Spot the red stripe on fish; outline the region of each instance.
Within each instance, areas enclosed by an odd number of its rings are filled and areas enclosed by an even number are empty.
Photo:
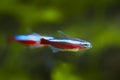
[[[50,42],[50,41],[45,39],[41,39],[41,44],[47,44],[57,48],[64,49],[83,49],[85,47],[79,44],[74,44],[62,42]]]
[[[25,44],[32,45],[36,44],[36,41],[30,40],[25,40],[27,41],[23,40],[24,41],[17,41],[22,43]]]
[[[83,49],[84,47],[82,45],[74,44],[67,43],[61,42],[51,42],[51,45],[57,48],[64,49],[78,49],[76,48],[80,49]]]
[[[15,41],[19,42],[23,44],[33,45],[36,44],[36,41],[30,40],[15,40],[15,38],[14,37],[10,37],[6,40],[8,40],[8,42],[12,42]]]

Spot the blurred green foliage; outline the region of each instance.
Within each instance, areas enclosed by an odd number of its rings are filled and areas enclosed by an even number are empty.
[[[0,80],[120,80],[120,75],[119,77],[120,69],[120,22],[119,24],[120,18],[120,1],[116,0],[74,0],[75,1],[69,0],[0,0],[0,56]],[[61,37],[57,34],[57,30],[61,30],[67,34],[68,36],[73,37],[80,38],[92,42],[93,48],[88,51],[85,51],[82,55],[81,53],[77,53],[59,52],[55,54],[48,48],[29,49],[27,46],[22,45],[18,43],[8,43],[6,38],[12,35],[21,34],[25,34],[35,32],[42,34],[48,35],[52,35],[56,37]]]

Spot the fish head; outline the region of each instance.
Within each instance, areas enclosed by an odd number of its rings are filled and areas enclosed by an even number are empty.
[[[87,41],[81,43],[81,44],[84,48],[88,49],[92,48],[92,44],[89,42],[85,42]]]

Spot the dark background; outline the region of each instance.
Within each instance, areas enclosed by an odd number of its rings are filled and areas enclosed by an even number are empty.
[[[120,80],[120,21],[120,0],[0,0],[0,80]],[[46,47],[47,48],[41,48],[31,49],[27,46],[16,43],[8,43],[6,38],[12,35],[21,34],[27,34],[35,32],[45,35],[52,35],[56,37],[60,37],[56,31],[60,30],[64,32],[71,37],[83,39],[88,41],[92,43],[93,48],[87,51],[83,52],[76,53],[68,52],[63,52],[53,53],[50,48]]]

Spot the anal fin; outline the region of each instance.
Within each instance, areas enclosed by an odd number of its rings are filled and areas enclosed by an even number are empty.
[[[59,49],[52,46],[48,46],[52,49],[53,53],[55,53],[59,51]]]

